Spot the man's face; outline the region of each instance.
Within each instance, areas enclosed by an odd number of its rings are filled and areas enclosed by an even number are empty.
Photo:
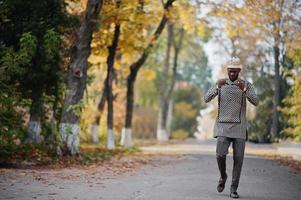
[[[228,73],[228,76],[231,81],[235,81],[238,77],[239,73],[240,73],[241,69],[237,68],[229,68],[227,69]]]

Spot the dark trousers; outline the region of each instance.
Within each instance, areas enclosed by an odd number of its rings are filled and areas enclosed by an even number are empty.
[[[239,184],[240,175],[241,173],[241,169],[243,164],[245,145],[245,141],[244,139],[223,137],[219,136],[217,139],[216,153],[217,161],[220,173],[223,179],[226,175],[226,155],[228,154],[228,150],[231,143],[232,141],[233,153],[233,161],[234,161],[233,165],[232,178],[232,182],[230,191],[232,192],[236,192]]]

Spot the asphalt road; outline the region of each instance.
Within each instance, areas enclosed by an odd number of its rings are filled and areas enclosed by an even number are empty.
[[[56,199],[60,200],[83,199],[96,200],[98,199],[109,200],[208,200],[229,199],[229,195],[232,164],[232,157],[230,154],[227,159],[227,172],[229,176],[224,193],[218,193],[216,189],[218,174],[215,156],[212,154],[196,154],[164,156],[159,157],[144,165],[134,170],[119,174],[113,173],[102,168],[84,169],[75,168],[48,170],[2,169],[0,175],[0,199],[20,199],[24,200],[31,199]],[[288,167],[281,166],[274,161],[258,157],[247,155],[245,158],[238,192],[242,199],[255,200],[296,200],[301,199],[301,176],[292,172]]]

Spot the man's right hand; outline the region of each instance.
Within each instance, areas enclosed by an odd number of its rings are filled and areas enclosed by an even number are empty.
[[[217,81],[217,85],[219,89],[220,88],[226,83],[226,79],[220,79]]]

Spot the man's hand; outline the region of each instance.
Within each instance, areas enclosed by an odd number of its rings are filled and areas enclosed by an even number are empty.
[[[226,83],[226,79],[220,79],[217,81],[217,85],[219,89],[220,88]]]
[[[242,91],[244,91],[245,83],[243,80],[238,79],[234,81],[235,85],[239,87]]]

